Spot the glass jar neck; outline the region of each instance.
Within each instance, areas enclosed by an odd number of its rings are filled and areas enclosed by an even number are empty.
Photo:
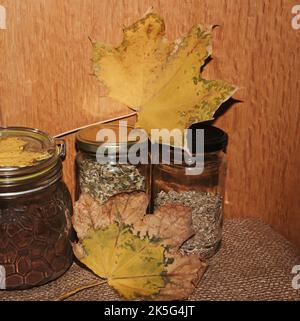
[[[97,149],[97,152],[88,152],[84,150],[78,149],[79,154],[83,155],[83,157],[89,158],[99,163],[104,164],[149,164],[149,155],[148,144],[143,143],[141,144],[136,144],[133,151],[130,145],[127,150],[126,148],[123,149],[107,149],[106,147]]]
[[[219,162],[220,158],[225,152],[224,150],[219,150],[210,152],[206,152],[199,154],[193,154],[189,153],[185,150],[168,146],[169,145],[160,145],[156,149],[154,153],[151,150],[152,159],[152,163],[157,164],[161,164],[173,166],[184,167],[191,167],[195,166],[195,163],[202,163]]]
[[[16,173],[10,176],[0,176],[0,197],[11,197],[15,196],[28,194],[37,192],[47,188],[58,181],[62,178],[62,162],[60,158],[57,158],[56,162],[52,164],[49,167],[38,170],[27,175],[19,175]]]

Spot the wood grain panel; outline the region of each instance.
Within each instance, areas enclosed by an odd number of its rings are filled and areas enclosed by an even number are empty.
[[[151,6],[165,18],[168,36],[173,39],[182,35],[194,24],[200,22],[220,25],[215,30],[213,59],[206,68],[205,75],[209,78],[220,78],[236,84],[242,87],[235,97],[243,101],[229,108],[215,123],[227,131],[230,136],[226,207],[226,216],[253,216],[262,218],[300,247],[300,202],[299,194],[300,167],[299,163],[300,153],[299,139],[300,133],[300,85],[299,74],[300,32],[291,28],[292,6],[300,1],[278,0],[164,0],[158,1],[134,0],[0,0],[0,4],[7,8],[7,30],[0,30],[0,125],[22,125],[40,128],[53,134],[108,117],[127,113],[129,109],[116,103],[102,101],[100,86],[91,73],[90,63],[91,49],[89,37],[116,44],[121,40],[123,26],[134,22]],[[73,138],[69,137],[69,153],[65,168],[65,175],[69,185],[73,187]]]

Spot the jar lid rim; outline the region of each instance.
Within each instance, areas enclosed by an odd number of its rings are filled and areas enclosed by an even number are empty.
[[[34,128],[22,127],[0,127],[0,141],[10,138],[15,138],[26,143],[25,145],[21,147],[21,151],[16,155],[21,158],[23,149],[29,150],[34,153],[44,153],[42,158],[37,160],[33,159],[26,163],[19,163],[20,165],[12,163],[2,167],[0,163],[0,185],[5,184],[9,181],[12,182],[20,182],[37,177],[40,172],[43,176],[47,171],[51,171],[60,161],[60,151],[53,138],[45,132]]]
[[[89,127],[78,132],[75,139],[76,143],[76,147],[83,152],[92,153],[96,154],[99,147],[108,151],[119,153],[126,152],[129,147],[135,144],[140,144],[144,143],[148,141],[148,135],[142,130],[133,126],[125,125],[118,123],[111,124],[102,124]],[[99,133],[102,129],[107,130],[111,130],[112,135],[111,137],[105,136],[105,132]]]
[[[191,154],[195,154],[196,150],[196,143],[197,143],[195,139],[196,130],[199,129],[203,129],[204,131],[204,152],[207,153],[219,151],[223,150],[227,147],[228,143],[228,134],[223,130],[215,126],[199,123],[195,124],[194,124],[189,128],[192,129],[192,140],[188,142],[188,149],[193,153]]]

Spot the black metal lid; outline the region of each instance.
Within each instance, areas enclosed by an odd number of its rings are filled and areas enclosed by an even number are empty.
[[[204,149],[205,153],[213,152],[225,149],[228,143],[228,137],[227,133],[222,130],[221,129],[211,125],[206,125],[200,123],[194,124],[189,128],[192,129],[192,141],[188,141],[188,147],[190,151],[194,154],[196,151],[196,130],[199,129],[204,129]]]

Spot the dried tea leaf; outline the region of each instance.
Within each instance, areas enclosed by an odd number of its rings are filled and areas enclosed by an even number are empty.
[[[110,198],[106,203],[102,204],[87,194],[83,194],[75,205],[75,210],[73,218],[73,225],[79,238],[79,242],[73,245],[74,252],[77,258],[99,276],[104,279],[126,299],[134,299],[140,297],[151,299],[183,299],[189,296],[199,281],[205,269],[205,264],[201,262],[197,255],[184,256],[176,252],[182,243],[193,234],[191,227],[191,210],[181,205],[168,204],[162,207],[154,215],[145,215],[148,199],[144,192],[121,193]],[[174,212],[179,214],[178,222],[176,222]]]
[[[112,196],[122,192],[128,192],[136,190],[146,191],[146,186],[145,177],[140,172],[136,166],[131,164],[103,164],[95,162],[94,159],[86,159],[82,160],[80,168],[80,179],[79,179],[81,191],[89,194],[103,202],[107,201]]]
[[[177,128],[182,131],[194,123],[212,119],[215,112],[221,104],[233,95],[237,88],[220,80],[206,80],[201,77],[200,69],[211,54],[212,28],[199,25],[192,28],[188,35],[172,43],[168,42],[165,36],[165,28],[164,21],[156,14],[151,13],[124,30],[124,38],[120,46],[116,48],[100,43],[94,44],[94,55],[93,59],[95,73],[99,80],[105,84],[108,89],[108,96],[125,104],[138,112],[138,119],[137,126],[143,128],[150,134],[153,128],[165,128],[171,130]],[[155,136],[151,140],[155,142]]]

